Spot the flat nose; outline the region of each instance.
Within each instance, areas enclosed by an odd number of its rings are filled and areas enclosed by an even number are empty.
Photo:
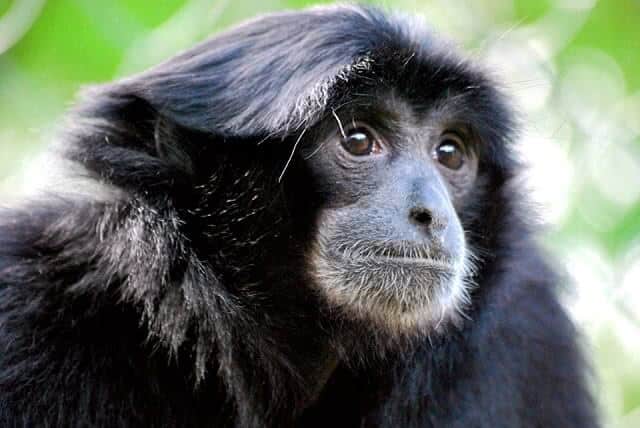
[[[430,234],[440,234],[445,230],[447,225],[446,214],[440,210],[423,206],[415,206],[410,209],[409,214],[409,221],[424,232]]]
[[[409,215],[409,221],[424,233],[431,235],[440,235],[447,229],[449,210],[448,200],[443,196],[438,182],[422,181],[414,183],[410,199]]]
[[[433,217],[429,209],[422,207],[413,207],[410,211],[409,215],[412,222],[422,227],[430,227],[433,220]]]

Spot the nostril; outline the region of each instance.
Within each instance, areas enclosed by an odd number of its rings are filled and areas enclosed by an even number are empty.
[[[432,219],[432,215],[428,210],[424,209],[412,209],[410,213],[410,217],[412,220],[420,225],[427,226],[431,225]]]

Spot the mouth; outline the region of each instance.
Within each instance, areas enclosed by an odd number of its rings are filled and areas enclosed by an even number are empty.
[[[447,254],[442,248],[434,246],[429,246],[410,244],[401,242],[392,244],[367,243],[355,247],[341,248],[337,252],[340,258],[344,260],[356,261],[368,263],[406,265],[415,265],[424,268],[430,268],[438,270],[449,271],[455,269],[455,263],[452,257]]]
[[[354,248],[352,247],[345,251],[334,252],[330,259],[334,260],[337,266],[346,271],[350,277],[358,275],[394,278],[394,282],[412,284],[418,281],[428,283],[432,287],[455,276],[460,267],[452,257],[447,257],[441,252],[437,252],[429,248],[405,245],[401,246],[389,246],[364,245]]]
[[[398,330],[414,331],[419,328],[437,328],[444,321],[455,318],[456,314],[455,308],[462,307],[466,301],[465,262],[463,258],[437,245],[417,245],[413,242],[396,241],[392,242],[351,241],[343,245],[325,246],[317,248],[323,252],[315,253],[314,266],[318,285],[332,304],[342,308],[353,316]]]
[[[443,271],[451,271],[455,268],[454,264],[446,260],[423,257],[390,256],[373,256],[366,258],[362,258],[363,261],[369,260],[376,263],[385,264],[412,265],[417,267]]]

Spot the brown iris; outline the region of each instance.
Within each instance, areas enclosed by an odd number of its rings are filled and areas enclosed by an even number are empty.
[[[341,145],[347,152],[354,156],[365,156],[374,153],[378,153],[381,149],[377,140],[369,129],[362,127],[357,127],[347,131],[345,135],[341,139]]]
[[[435,149],[434,154],[435,159],[442,165],[448,169],[457,170],[461,168],[465,161],[465,157],[464,144],[461,138],[455,133],[448,132],[443,135],[439,143]]]

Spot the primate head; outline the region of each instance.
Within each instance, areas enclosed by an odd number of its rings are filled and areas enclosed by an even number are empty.
[[[512,121],[510,110],[495,86],[480,69],[457,56],[453,47],[400,16],[388,16],[372,8],[338,7],[272,15],[241,25],[140,75],[90,91],[77,114],[72,156],[99,178],[174,219],[164,226],[188,241],[191,253],[161,254],[162,258],[178,257],[169,276],[163,275],[161,284],[183,281],[193,259],[198,261],[199,269],[211,268],[214,285],[266,320],[268,311],[293,312],[296,317],[354,322],[386,335],[431,334],[461,322],[475,282],[482,271],[481,251],[499,238],[501,217],[508,214],[510,202],[502,200],[501,190],[514,169],[507,144],[511,137]],[[146,291],[129,292],[146,300],[150,320],[158,316],[160,296]],[[128,273],[128,284],[137,284]]]
[[[478,168],[478,152],[481,148],[470,123],[449,109],[428,99],[420,105],[389,89],[370,94],[364,105],[355,100],[347,107],[335,112],[315,132],[311,143],[299,150],[314,179],[314,185],[326,191],[325,200],[318,213],[312,254],[309,258],[316,288],[330,304],[356,317],[373,322],[377,327],[395,331],[428,330],[457,317],[467,302],[470,283],[472,253],[468,247],[460,218],[455,210],[464,206],[465,197],[473,189]]]

